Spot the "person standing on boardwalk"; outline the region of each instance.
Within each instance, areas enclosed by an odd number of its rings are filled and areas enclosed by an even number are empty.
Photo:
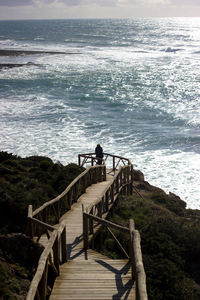
[[[102,164],[103,156],[103,148],[99,145],[101,144],[97,144],[96,148],[95,149],[96,158],[98,158],[97,163],[97,164],[101,165]]]

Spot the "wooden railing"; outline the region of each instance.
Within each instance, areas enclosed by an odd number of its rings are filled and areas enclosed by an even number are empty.
[[[37,269],[34,277],[31,283],[26,299],[31,300],[37,299],[38,300],[46,300],[50,292],[48,287],[52,287],[52,277],[56,278],[55,277],[59,275],[59,268],[61,264],[67,261],[66,233],[66,227],[64,223],[61,223],[58,228],[59,229],[54,229],[48,242],[39,260]]]
[[[117,171],[115,173],[112,180],[111,180],[109,185],[99,197],[96,202],[92,204],[87,208],[87,212],[97,216],[101,217],[107,213],[108,213],[117,198],[120,194],[127,195],[132,195],[133,189],[132,183],[133,179],[132,165],[126,165],[122,167]]]
[[[71,183],[60,195],[44,204],[39,208],[33,211],[32,205],[29,205],[28,212],[28,234],[31,238],[35,238],[37,242],[42,235],[46,234],[47,240],[48,238],[47,244],[42,254],[38,263],[38,266],[27,295],[27,300],[39,299],[42,300],[46,299],[48,294],[49,280],[49,267],[53,272],[55,277],[59,275],[59,265],[67,261],[66,229],[64,223],[60,223],[58,227],[54,226],[59,223],[59,221],[62,215],[68,211],[73,203],[77,202],[78,198],[84,193],[86,188],[92,184],[106,180],[106,168],[104,164],[90,167],[73,180]]]
[[[131,164],[130,160],[124,157],[119,156],[110,154],[104,152],[103,155],[104,155],[103,160],[104,164],[105,162],[108,169],[109,167],[111,171],[114,171],[121,166],[127,165],[131,165]],[[79,154],[78,157],[78,162],[79,166],[90,165],[92,165],[92,167],[97,160],[98,162],[98,158],[96,158],[96,154],[94,153],[89,153],[85,154]]]
[[[109,232],[114,239],[120,249],[124,254],[130,261],[132,273],[132,279],[136,281],[136,300],[148,300],[146,288],[146,277],[143,264],[141,248],[140,243],[140,236],[139,231],[135,230],[134,221],[130,220],[129,228],[119,225],[85,212],[83,212],[83,231],[84,249],[87,250],[89,246],[90,242],[90,234],[93,234],[98,225],[106,227]],[[114,228],[115,230],[119,230],[125,233],[129,233],[129,255],[126,251],[120,242],[110,228]]]
[[[61,217],[66,212],[71,209],[71,205],[76,202],[80,196],[84,193],[86,188],[92,184],[106,180],[106,165],[98,165],[90,167],[73,180],[69,186],[57,197],[45,203],[39,208],[32,212],[32,206],[29,206],[28,217],[28,233],[31,238],[38,236],[37,237],[39,241],[41,234],[47,234],[48,236],[48,231],[52,231],[55,229],[52,225],[58,224]]]
[[[59,265],[67,261],[66,229],[63,223],[59,223],[60,217],[70,209],[73,203],[77,202],[78,198],[84,193],[86,188],[92,184],[106,180],[106,170],[105,161],[111,160],[110,169],[113,173],[113,178],[107,188],[95,203],[88,207],[86,212],[83,210],[83,228],[84,246],[86,250],[89,245],[90,237],[94,237],[95,233],[99,227],[94,224],[106,225],[110,233],[116,241],[118,245],[124,253],[130,259],[132,266],[132,274],[135,276],[137,284],[137,300],[147,300],[144,268],[143,267],[139,232],[134,229],[133,222],[130,223],[130,229],[124,228],[122,226],[114,224],[104,219],[116,200],[120,194],[125,195],[132,195],[133,189],[133,167],[129,160],[122,157],[104,153],[104,159],[101,165],[94,165],[98,160],[93,153],[79,155],[79,165],[91,164],[92,165],[72,181],[72,182],[60,195],[44,204],[33,212],[32,205],[29,205],[28,214],[28,233],[31,238],[35,237],[38,241],[43,234],[46,234],[48,241],[39,261],[37,270],[32,282],[26,299],[31,300],[36,299],[45,300],[48,294],[49,278],[49,267],[53,270],[54,276],[59,276]],[[129,256],[111,231],[109,227],[114,227],[129,233],[130,237],[131,250]]]
[[[132,195],[133,189],[133,168],[131,163],[120,168],[114,175],[113,179],[108,187],[102,194],[96,202],[88,207],[87,207],[85,211],[83,206],[83,236],[84,248],[86,249],[93,243],[95,235],[97,234],[101,227],[101,226],[105,226],[117,244],[120,249],[124,254],[130,261],[132,270],[132,276],[136,281],[136,300],[148,300],[146,289],[146,277],[143,265],[141,248],[140,243],[140,236],[139,232],[135,229],[133,220],[130,220],[130,224],[129,228],[128,228],[115,224],[104,219],[114,203],[120,195]],[[129,241],[130,245],[129,255],[111,230],[110,227],[121,231],[129,234]]]
[[[132,275],[134,279],[135,277],[136,283],[136,299],[139,300],[146,300],[148,299],[146,287],[146,275],[144,269],[143,261],[142,257],[141,244],[140,234],[138,230],[135,229],[135,225],[133,220],[131,219],[129,223],[130,237],[130,260],[132,267]]]

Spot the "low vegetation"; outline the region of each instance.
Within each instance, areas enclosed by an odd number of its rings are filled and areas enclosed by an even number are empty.
[[[110,215],[110,221],[129,227],[129,219],[134,219],[136,228],[140,231],[144,265],[147,279],[147,288],[149,300],[200,300],[200,211],[187,209],[185,207],[185,203],[178,197],[173,194],[166,195],[162,190],[149,185],[146,181],[136,183],[142,198],[136,193],[130,197],[121,197]],[[122,257],[122,254],[108,232],[104,230],[101,237],[104,241],[103,246],[101,249],[97,239],[96,245],[97,249],[101,250],[103,253],[112,257]],[[128,253],[129,237],[117,231],[114,232]]]

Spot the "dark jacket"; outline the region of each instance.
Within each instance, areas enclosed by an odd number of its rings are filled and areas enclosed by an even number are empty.
[[[97,145],[96,149],[95,147],[95,151],[96,157],[103,158],[103,150],[101,146],[100,145]]]

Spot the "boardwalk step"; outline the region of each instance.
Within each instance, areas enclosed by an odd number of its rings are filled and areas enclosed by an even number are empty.
[[[133,286],[134,284],[131,278],[131,273],[130,266],[128,260],[120,260],[98,259],[94,260],[90,259],[91,260],[75,260],[69,261],[62,266],[60,270],[60,276],[56,279],[53,290],[51,295],[50,300],[63,299],[80,299],[94,300],[97,299],[105,300],[114,299],[129,299],[134,300],[135,296]]]

